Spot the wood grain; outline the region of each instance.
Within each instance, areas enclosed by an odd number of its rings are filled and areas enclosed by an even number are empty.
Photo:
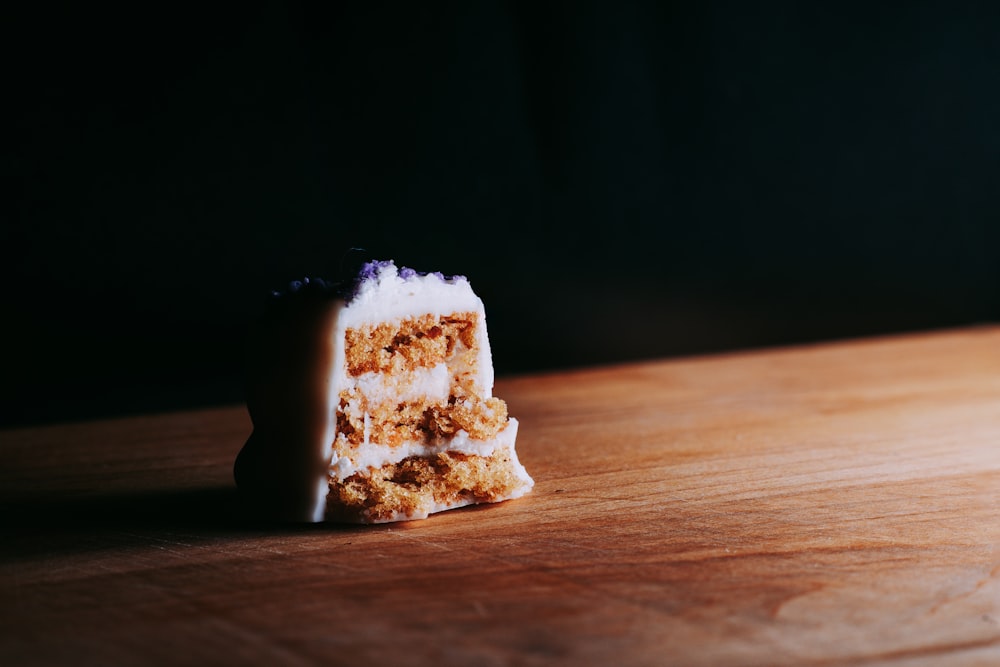
[[[522,423],[518,453],[538,483],[532,495],[514,502],[447,512],[422,522],[372,527],[262,525],[240,515],[230,467],[250,427],[242,407],[8,431],[0,433],[0,665],[73,664],[700,665],[1000,665],[1000,327],[987,328],[634,365],[507,379],[496,388]]]

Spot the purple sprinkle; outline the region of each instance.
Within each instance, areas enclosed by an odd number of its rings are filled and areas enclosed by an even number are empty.
[[[376,260],[364,264],[361,268],[357,277],[356,282],[362,282],[376,278],[378,273],[382,269],[393,265],[392,260],[386,260],[382,261]]]
[[[340,282],[331,282],[317,277],[305,277],[300,280],[291,281],[283,292],[279,291],[270,292],[272,296],[284,301],[283,297],[298,295],[326,298],[343,298],[349,303],[355,299],[364,283],[376,279],[382,270],[395,267],[393,260],[375,260],[363,264],[354,278]],[[464,275],[446,276],[440,271],[430,273],[418,271],[408,267],[400,267],[396,272],[403,281],[417,277],[432,276],[444,282],[468,280]]]

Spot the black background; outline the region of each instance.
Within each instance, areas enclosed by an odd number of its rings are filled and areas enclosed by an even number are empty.
[[[496,369],[501,374],[996,321],[1000,315],[1000,3],[628,3],[473,2],[436,5],[263,3],[228,11],[148,5],[99,9],[84,4],[19,10],[4,22],[11,149],[3,151],[9,195],[0,245],[5,292],[0,424],[27,423],[239,401],[243,336],[271,290],[303,274],[336,277],[351,246],[417,269],[466,274],[487,304]]]

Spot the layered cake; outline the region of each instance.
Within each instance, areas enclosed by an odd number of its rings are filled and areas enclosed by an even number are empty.
[[[431,513],[477,503],[495,502],[520,497],[534,485],[514,451],[518,422],[508,416],[506,403],[492,395],[494,376],[483,305],[465,277],[418,273],[388,261],[366,263],[354,280],[338,286],[315,280],[299,281],[277,296],[260,325],[251,335],[246,397],[254,428],[235,465],[236,481],[242,492],[264,512],[288,520],[376,523],[425,518]]]

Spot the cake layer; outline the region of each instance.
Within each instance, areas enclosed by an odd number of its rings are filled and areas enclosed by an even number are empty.
[[[507,423],[507,408],[505,402],[497,398],[463,398],[452,396],[445,403],[434,400],[420,400],[382,403],[377,405],[366,404],[362,399],[357,401],[357,408],[353,409],[350,400],[343,401],[337,415],[337,440],[343,439],[352,445],[377,444],[395,446],[405,441],[434,442],[463,430],[475,439],[489,439],[494,437]]]
[[[411,456],[400,461],[353,474],[342,481],[331,480],[327,503],[327,515],[341,520],[374,523],[425,518],[432,513],[471,504],[493,502],[519,497],[531,489],[531,480],[517,459],[512,446],[501,446],[486,456],[451,450],[444,451],[431,456]]]
[[[468,351],[475,350],[478,314],[469,312],[444,315],[427,314],[417,317],[410,317],[397,321],[350,328],[345,331],[345,352],[348,374],[354,376],[375,372],[403,372],[432,367],[454,356],[460,348]],[[467,372],[476,373],[478,364],[475,355],[471,354],[464,364],[468,366]]]

